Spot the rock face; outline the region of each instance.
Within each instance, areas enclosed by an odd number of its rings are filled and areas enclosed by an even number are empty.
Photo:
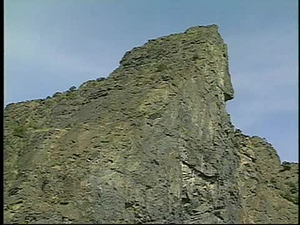
[[[113,71],[108,78],[85,82],[78,89],[72,88],[64,93],[56,93],[53,97],[7,105],[4,115],[4,223],[184,223],[218,223],[222,224],[251,223],[298,223],[298,164],[282,163],[272,146],[261,138],[245,136],[231,124],[230,117],[225,108],[226,101],[233,99],[233,90],[230,79],[227,48],[218,32],[217,25],[191,27],[183,33],[171,35],[148,41],[145,45],[133,49],[125,54],[120,63],[120,67]]]

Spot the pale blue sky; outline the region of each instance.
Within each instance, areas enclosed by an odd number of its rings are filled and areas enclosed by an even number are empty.
[[[73,85],[78,86],[87,80],[107,76],[119,65],[119,61],[126,51],[143,44],[148,40],[173,33],[183,32],[190,26],[215,24],[219,25],[219,31],[229,49],[229,63],[232,81],[235,91],[235,98],[227,103],[227,107],[234,125],[248,135],[257,135],[265,138],[275,147],[282,161],[298,161],[298,0],[292,0],[171,0],[4,0],[4,20],[5,56],[4,60],[5,84],[5,104],[51,96],[58,91],[64,91]]]

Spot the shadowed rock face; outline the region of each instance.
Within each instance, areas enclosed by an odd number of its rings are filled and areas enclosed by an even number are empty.
[[[85,82],[77,90],[71,89],[64,93],[56,93],[53,97],[42,100],[36,100],[7,105],[4,114],[4,218],[6,223],[180,223],[186,224],[195,223],[298,223],[298,164],[281,164],[276,152],[269,143],[258,137],[249,137],[242,134],[239,130],[235,130],[225,109],[226,101],[233,98],[233,90],[230,79],[227,48],[219,34],[217,25],[206,26],[192,27],[183,33],[170,35],[153,40],[126,53],[120,62],[120,66],[106,79]]]

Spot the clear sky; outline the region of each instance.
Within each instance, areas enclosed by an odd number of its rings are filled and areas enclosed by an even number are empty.
[[[139,0],[4,0],[4,41],[5,104],[51,96],[58,91],[65,91],[72,86],[77,86],[88,80],[107,76],[118,67],[121,58],[125,52],[152,39],[173,33],[183,32],[190,26],[215,24],[219,25],[219,31],[229,49],[229,64],[232,81],[235,91],[235,98],[227,103],[227,107],[234,125],[248,135],[255,135],[266,138],[276,149],[282,161],[298,162],[298,0]]]

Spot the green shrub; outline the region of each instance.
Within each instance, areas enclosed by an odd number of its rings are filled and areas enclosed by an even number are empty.
[[[273,176],[270,180],[270,182],[274,184],[277,183],[275,176],[274,178]]]
[[[56,97],[61,95],[63,93],[59,92],[55,92],[57,93],[54,93],[52,97]]]
[[[291,168],[291,163],[290,163],[286,161],[285,160],[282,164],[283,169],[281,170],[284,171],[292,169]]]
[[[99,82],[107,79],[103,77],[99,77],[101,78],[97,78],[96,81]]]
[[[199,59],[199,55],[196,53],[194,53],[192,57],[192,60],[195,61],[195,60]]]
[[[21,138],[24,137],[26,130],[24,126],[22,125],[18,126],[16,126],[13,131],[12,133],[13,135]]]
[[[76,90],[76,86],[73,86],[69,88],[68,92],[71,92]]]
[[[295,193],[297,193],[297,187],[296,183],[292,182],[293,181],[289,181],[284,184],[288,185],[290,188],[290,192],[294,194]]]
[[[76,93],[71,92],[67,92],[65,96],[66,99],[76,99],[76,95],[77,97]]]
[[[281,196],[287,200],[294,203],[294,204],[298,204],[299,199],[297,198],[299,198],[298,195],[293,195],[289,192],[286,191],[286,192],[281,193]]]
[[[36,123],[31,120],[28,124],[28,127],[35,129],[37,129],[38,128],[36,124]]]
[[[168,69],[166,65],[162,63],[160,63],[157,67],[157,72],[161,72],[167,69]]]

